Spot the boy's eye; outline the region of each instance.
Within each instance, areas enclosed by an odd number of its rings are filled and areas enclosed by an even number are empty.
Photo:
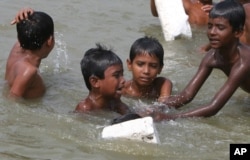
[[[141,62],[137,62],[138,67],[139,66],[143,66],[143,63]]]
[[[114,74],[113,76],[117,78],[119,78],[119,74]]]
[[[151,64],[150,66],[153,68],[157,68],[159,66],[156,64]]]
[[[210,24],[208,24],[208,29],[211,29],[212,27],[212,25]]]
[[[222,25],[218,25],[218,29],[221,30],[225,29],[225,26]]]
[[[116,78],[120,78],[119,77],[123,76],[123,72],[117,72],[112,75]]]

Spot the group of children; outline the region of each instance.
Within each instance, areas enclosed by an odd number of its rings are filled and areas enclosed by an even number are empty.
[[[207,33],[211,48],[205,55],[201,62],[197,72],[183,91],[176,95],[171,95],[172,88],[172,84],[170,80],[164,77],[158,77],[164,65],[163,59],[164,53],[162,46],[157,39],[150,37],[145,37],[137,39],[132,45],[127,63],[128,70],[132,72],[132,79],[126,82],[123,76],[123,65],[121,59],[111,50],[100,44],[86,51],[81,61],[81,69],[84,80],[89,92],[88,96],[78,103],[75,109],[76,112],[87,112],[95,110],[104,109],[114,111],[123,115],[134,112],[131,108],[121,101],[121,96],[150,99],[156,100],[164,104],[168,107],[173,107],[177,108],[191,102],[205,81],[209,76],[213,69],[220,69],[229,77],[224,84],[215,95],[210,103],[184,113],[168,114],[162,111],[152,109],[145,113],[137,113],[142,116],[152,116],[155,121],[167,120],[185,117],[206,117],[214,115],[221,109],[239,87],[250,93],[250,47],[239,42],[239,40],[243,33],[246,16],[244,8],[241,3],[234,0],[225,0],[214,5],[209,13],[207,21],[208,26]],[[41,77],[38,70],[41,60],[48,56],[54,45],[53,21],[46,13],[34,11],[31,9],[27,9],[19,12],[12,23],[17,24],[18,42],[14,45],[7,62],[5,78],[9,85],[11,97],[34,98],[42,96],[45,92],[45,88]]]

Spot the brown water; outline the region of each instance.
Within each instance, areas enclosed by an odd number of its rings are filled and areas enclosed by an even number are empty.
[[[100,112],[96,115],[88,115],[82,116],[70,114],[81,99],[88,94],[82,78],[79,64],[84,52],[98,42],[111,46],[125,63],[131,45],[136,39],[145,35],[153,36],[159,39],[165,49],[164,68],[161,75],[170,78],[174,84],[174,94],[182,90],[196,71],[202,56],[197,51],[199,47],[207,42],[204,28],[193,27],[193,39],[180,39],[170,42],[165,42],[162,35],[159,20],[151,16],[149,2],[144,0],[87,0],[83,1],[79,0],[65,1],[67,0],[41,1],[35,0],[31,1],[25,0],[0,0],[0,7],[1,16],[0,21],[0,46],[1,50],[0,59],[0,89],[2,93],[0,100],[0,160],[76,160],[80,159],[93,160],[149,160],[156,159],[162,160],[216,160],[229,159],[229,143],[250,143],[250,129],[249,125],[250,117],[250,96],[239,89],[225,106],[215,117],[207,118],[179,119],[175,121],[169,121],[155,124],[159,133],[161,144],[157,145],[131,141],[117,140],[103,140],[100,136],[103,127],[107,125],[116,114]],[[27,6],[49,13],[54,18],[56,35],[56,46],[47,59],[42,63],[41,72],[48,89],[46,95],[41,99],[33,101],[27,101],[16,103],[9,100],[5,97],[4,76],[6,59],[13,44],[16,40],[15,26],[9,24],[18,10]],[[219,71],[214,71],[192,103],[181,109],[184,111],[209,102],[213,96],[225,81],[225,76]],[[145,106],[144,102],[122,99],[133,107]],[[132,77],[124,64],[126,80]]]

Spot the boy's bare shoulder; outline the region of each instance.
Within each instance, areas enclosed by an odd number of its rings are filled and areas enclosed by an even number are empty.
[[[163,89],[167,89],[172,88],[172,81],[169,79],[165,77],[158,77],[154,80],[153,85],[156,87],[154,87],[157,91],[158,92],[159,92]]]
[[[90,104],[87,99],[88,98],[84,99],[78,103],[78,104],[75,109],[75,112],[78,112],[82,113],[92,110],[91,104]]]
[[[161,85],[165,83],[171,83],[172,84],[171,80],[165,77],[156,77],[154,81],[154,85],[159,85],[160,84]]]
[[[241,44],[239,48],[240,55],[242,56],[242,60],[249,62],[250,60],[250,53],[249,55],[250,51],[250,46],[249,45]],[[250,63],[249,64],[250,66]]]
[[[16,68],[17,72],[17,73],[21,74],[25,74],[25,76],[29,76],[36,75],[38,72],[38,68],[27,61],[23,60],[25,61],[19,61],[15,63],[13,67]]]

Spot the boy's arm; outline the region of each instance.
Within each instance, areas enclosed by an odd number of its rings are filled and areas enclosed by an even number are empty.
[[[155,83],[161,84],[159,87],[160,94],[158,100],[159,102],[163,102],[164,100],[165,99],[171,95],[172,91],[172,82],[168,79],[162,77],[158,77],[159,80],[163,82],[158,83],[158,81]]]
[[[16,14],[15,18],[11,21],[11,25],[13,25],[19,22],[24,19],[27,19],[28,17],[28,15],[33,14],[34,10],[30,8],[23,8],[25,9],[22,9]]]
[[[244,28],[244,34],[240,37],[240,41],[249,45],[250,43],[250,3],[247,3],[243,5],[245,10],[246,16]]]
[[[155,0],[150,0],[150,4],[151,12],[153,16],[158,17],[157,9],[155,4]]]
[[[154,113],[153,116],[154,117],[156,121],[162,120],[166,120],[179,118],[192,117],[207,117],[215,115],[227,102],[249,73],[247,67],[240,66],[236,66],[234,70],[232,70],[229,76],[229,77],[225,83],[213,98],[211,102],[209,104],[201,106],[200,107],[190,111],[182,113],[171,115],[166,114],[162,113]]]
[[[29,67],[21,66],[17,69],[17,76],[16,76],[14,81],[10,89],[10,97],[24,97],[27,90],[32,84],[37,74],[37,69],[33,67]]]
[[[169,97],[165,99],[163,103],[170,107],[174,107],[177,108],[182,106],[185,104],[189,103],[195,96],[212,71],[212,69],[213,68],[209,67],[209,63],[212,63],[210,62],[209,62],[212,56],[209,55],[211,54],[207,54],[203,59],[199,67],[197,72],[194,76],[190,81],[186,87],[182,92],[177,95],[174,95]]]
[[[206,12],[207,16],[213,7],[213,5],[205,5],[200,8],[205,12]]]

